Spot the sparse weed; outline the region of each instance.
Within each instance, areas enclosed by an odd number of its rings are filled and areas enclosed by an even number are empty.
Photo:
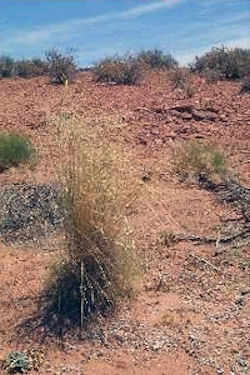
[[[26,137],[15,134],[5,133],[0,133],[0,171],[7,169],[14,166],[15,167],[22,163],[29,161],[34,155],[34,149],[30,141]]]
[[[174,156],[173,163],[173,167],[176,174],[183,180],[190,179],[194,179],[200,183],[211,181],[213,181],[213,179],[220,178],[222,179],[226,177],[228,173],[228,167],[226,157],[223,152],[214,145],[202,143],[198,141],[190,141],[183,145],[179,145],[175,151]]]

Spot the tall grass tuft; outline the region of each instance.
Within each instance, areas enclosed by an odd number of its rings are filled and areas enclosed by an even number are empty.
[[[138,263],[135,253],[133,235],[129,229],[125,214],[129,206],[134,202],[136,195],[134,182],[130,180],[127,166],[119,152],[109,145],[103,145],[105,137],[101,134],[96,135],[93,128],[75,119],[61,118],[59,122],[59,138],[62,160],[59,176],[60,183],[64,191],[63,198],[66,213],[65,226],[67,245],[67,251],[54,267],[48,281],[46,293],[48,297],[45,314],[54,330],[53,319],[48,319],[48,315],[57,314],[62,326],[70,328],[88,320],[91,315],[98,313],[103,313],[115,307],[118,300],[123,297],[129,297],[133,295],[138,274]]]

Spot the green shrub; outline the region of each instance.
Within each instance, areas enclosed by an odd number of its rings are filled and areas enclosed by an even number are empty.
[[[65,230],[68,247],[65,254],[53,267],[45,289],[46,301],[42,300],[41,309],[45,324],[53,331],[57,332],[58,324],[65,329],[78,326],[81,320],[87,321],[93,314],[106,312],[114,308],[118,299],[122,297],[130,297],[134,290],[134,282],[138,274],[137,261],[134,251],[132,234],[127,225],[125,214],[126,209],[136,197],[136,191],[134,187],[134,179],[131,188],[128,176],[129,169],[123,168],[120,154],[115,151],[113,147],[104,144],[103,134],[95,135],[91,124],[85,124],[65,117],[59,120],[60,143],[62,154],[62,163],[59,175],[60,184],[64,189],[63,200],[67,214],[65,221]],[[57,319],[52,318],[57,315]]]
[[[194,179],[200,183],[212,181],[218,178],[223,179],[228,173],[228,167],[224,153],[220,150],[214,145],[210,144],[205,144],[198,141],[194,140],[181,145],[176,149],[173,161],[174,169],[175,173],[183,180],[190,179]]]
[[[171,54],[166,54],[165,55],[163,51],[156,49],[152,49],[154,50],[143,50],[137,55],[137,59],[145,64],[151,69],[170,69],[178,67],[178,63]]]
[[[28,161],[34,155],[34,150],[30,141],[26,137],[15,134],[4,133],[0,133],[0,172],[13,166],[17,166],[21,163]]]
[[[15,74],[15,60],[10,57],[6,56],[0,56],[0,78],[9,78],[14,76]]]
[[[232,80],[239,79],[243,77],[249,73],[250,65],[250,50],[247,49],[237,48],[230,49],[223,46],[218,48],[212,48],[211,50],[200,57],[196,57],[194,62],[190,66],[192,71],[199,73],[206,74],[209,72],[214,72],[218,74],[218,79],[228,79]]]
[[[119,84],[130,85],[134,85],[140,82],[143,77],[144,71],[142,62],[135,58],[131,56],[126,56],[122,57],[116,56],[118,57],[108,57],[101,61],[94,67],[93,71],[97,82],[102,82]]]
[[[48,65],[48,72],[51,79],[52,83],[63,84],[71,83],[74,79],[77,71],[77,67],[73,56],[71,55],[64,55],[55,49],[49,50],[51,51],[46,52],[46,57]]]
[[[3,363],[3,367],[7,372],[11,374],[19,372],[20,373],[24,373],[30,370],[31,370],[31,364],[29,359],[27,355],[23,352],[18,352],[12,351],[14,352],[10,352],[7,358]]]

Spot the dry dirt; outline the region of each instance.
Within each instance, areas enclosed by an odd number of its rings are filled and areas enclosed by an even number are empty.
[[[230,220],[233,230],[238,218],[238,211],[233,206],[219,202],[215,194],[196,185],[180,183],[171,172],[170,164],[172,153],[177,143],[196,138],[212,140],[224,149],[233,168],[245,186],[250,186],[250,95],[240,95],[240,83],[222,82],[208,84],[202,78],[194,77],[195,92],[192,98],[186,98],[181,90],[175,89],[165,73],[152,73],[141,85],[137,87],[97,85],[89,73],[80,73],[76,82],[67,88],[50,84],[46,77],[27,80],[0,80],[0,128],[27,134],[39,151],[39,160],[35,166],[12,169],[0,174],[0,181],[2,188],[14,183],[37,184],[52,184],[55,180],[55,168],[58,158],[53,117],[59,115],[76,114],[95,126],[102,127],[108,139],[124,149],[133,162],[136,178],[140,178],[148,193],[147,197],[143,196],[129,215],[129,219],[143,266],[143,282],[135,299],[129,303],[125,301],[111,317],[98,321],[89,328],[82,340],[78,340],[78,335],[66,335],[62,343],[48,336],[43,343],[43,329],[32,327],[30,335],[24,335],[25,330],[19,328],[35,316],[37,298],[42,290],[49,265],[62,250],[64,245],[63,235],[57,232],[31,242],[0,244],[1,257],[0,268],[0,359],[4,359],[11,350],[35,350],[46,358],[38,371],[39,374],[158,375],[182,375],[247,374],[249,370],[250,346],[250,243],[223,245],[218,241],[214,243],[202,243],[186,240],[168,242],[168,233],[182,233],[219,238],[223,225]]]

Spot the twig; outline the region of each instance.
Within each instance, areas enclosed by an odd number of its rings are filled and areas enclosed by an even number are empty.
[[[190,254],[190,257],[192,257],[198,261],[203,263],[215,270],[216,272],[220,272],[220,270],[211,263],[206,260],[203,258],[197,256],[193,254]]]

